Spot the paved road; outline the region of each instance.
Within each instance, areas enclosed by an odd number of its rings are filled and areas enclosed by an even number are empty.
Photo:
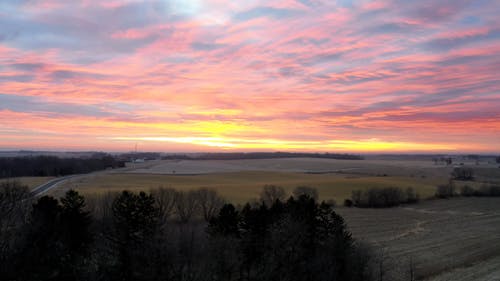
[[[31,195],[33,196],[37,196],[42,194],[55,187],[59,184],[69,179],[80,175],[70,175],[68,176],[60,177],[52,180],[48,182],[36,187],[31,191]]]
[[[42,194],[64,182],[68,180],[73,178],[86,177],[92,175],[98,175],[106,173],[111,173],[122,172],[126,170],[123,168],[118,168],[120,169],[106,170],[102,170],[89,173],[85,174],[77,174],[60,177],[54,179],[48,182],[43,184],[36,187],[31,191],[31,195],[33,196],[37,196]]]

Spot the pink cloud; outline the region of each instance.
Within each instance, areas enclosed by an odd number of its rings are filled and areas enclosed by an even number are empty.
[[[0,44],[0,125],[10,131],[0,131],[5,140],[0,147],[10,146],[30,132],[35,139],[21,143],[27,148],[37,145],[49,146],[51,141],[78,138],[99,147],[108,147],[105,140],[127,147],[118,137],[164,137],[183,140],[206,138],[214,140],[268,140],[269,149],[277,149],[285,142],[306,144],[312,140],[325,144],[333,140],[362,141],[369,139],[426,143],[449,142],[460,148],[496,151],[493,139],[500,137],[499,115],[494,112],[499,107],[498,58],[498,38],[490,35],[496,31],[493,9],[498,6],[464,9],[463,3],[445,3],[432,12],[433,3],[402,3],[396,7],[389,1],[370,1],[350,7],[322,1],[282,1],[271,3],[246,3],[242,6],[221,1],[183,7],[182,14],[176,14],[162,6],[162,2],[111,2],[106,4],[89,0],[79,6],[74,15],[66,14],[66,8],[76,8],[75,4],[41,6],[36,14],[21,6],[17,10],[26,20],[15,24],[25,27],[20,33],[13,24],[6,28],[10,37]],[[152,142],[149,147],[167,149],[172,145],[178,148],[188,144],[164,144]],[[31,106],[22,106],[23,97],[37,99]],[[50,20],[38,18],[43,13],[51,15]],[[74,112],[68,112],[65,107],[75,107]],[[94,14],[110,16],[97,19]],[[476,136],[467,135],[473,128]],[[440,42],[453,41],[452,46]]]

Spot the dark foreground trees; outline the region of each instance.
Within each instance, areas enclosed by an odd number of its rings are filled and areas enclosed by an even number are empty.
[[[112,266],[110,271],[112,280],[154,280],[157,267],[152,266],[154,255],[154,244],[159,225],[160,213],[159,209],[155,205],[155,201],[152,195],[141,192],[137,194],[128,191],[124,191],[114,201],[112,207],[113,216],[112,225],[112,230],[106,235],[111,243],[110,245],[114,258],[107,264]]]
[[[296,199],[292,197],[284,203],[278,200],[269,207],[264,203],[259,206],[252,207],[248,204],[239,212],[231,205],[225,205],[218,216],[211,221],[208,228],[211,243],[222,243],[230,241],[232,248],[215,247],[214,258],[211,266],[216,274],[213,280],[357,280],[369,280],[368,264],[357,258],[360,253],[351,235],[347,230],[343,218],[334,212],[331,206],[325,203],[319,204],[312,198],[306,195],[301,195]],[[227,264],[227,257],[231,257],[231,263]]]
[[[27,223],[31,206],[30,193],[29,189],[25,186],[23,186],[16,182],[5,182],[0,184],[0,277],[8,279],[10,276],[6,274],[12,270],[13,264],[12,262],[17,252],[19,247],[23,241],[24,231],[21,231]]]
[[[211,191],[200,191],[192,198],[186,193],[181,195],[171,190],[135,193],[126,191],[115,195],[107,195],[101,200],[91,200],[90,209],[86,207],[85,199],[75,191],[70,191],[61,199],[46,196],[39,198],[33,204],[23,188],[15,192],[9,189],[9,194],[22,194],[9,196],[0,194],[1,206],[7,206],[7,202],[14,202],[18,208],[19,218],[7,227],[1,229],[3,239],[1,256],[0,276],[8,280],[207,280],[312,280],[370,280],[369,252],[360,248],[350,234],[342,217],[335,212],[331,205],[318,202],[307,194],[310,189],[304,189],[286,201],[282,201],[279,192],[268,197],[270,204],[262,203],[237,208],[227,203],[218,212],[221,202],[218,196]],[[200,212],[188,221],[181,216],[170,216],[178,210],[170,197],[188,196],[182,202],[189,211],[192,202]]]
[[[83,210],[85,205],[84,198],[74,191],[69,191],[61,200],[61,205],[55,197],[43,196],[32,206],[30,214],[25,223],[17,226],[14,230],[19,238],[13,241],[17,246],[6,255],[10,257],[4,262],[10,266],[3,268],[2,276],[8,276],[8,280],[83,280],[87,266],[87,260],[92,240],[92,235],[90,231],[91,218],[87,212]]]

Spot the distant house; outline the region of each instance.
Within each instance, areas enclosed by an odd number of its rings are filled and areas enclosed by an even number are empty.
[[[144,163],[145,161],[145,159],[139,158],[137,159],[135,159],[131,162],[136,163]]]

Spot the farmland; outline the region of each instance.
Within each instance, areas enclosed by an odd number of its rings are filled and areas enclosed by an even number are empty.
[[[450,171],[449,167],[438,165],[433,165],[431,161],[395,160],[346,160],[307,158],[288,158],[284,159],[209,160],[163,160],[147,161],[143,163],[130,163],[124,168],[96,172],[76,177],[62,184],[51,192],[55,195],[62,195],[66,190],[75,189],[85,194],[96,194],[127,189],[136,191],[141,190],[147,190],[161,186],[172,187],[181,190],[195,189],[202,187],[208,187],[216,190],[229,201],[236,203],[242,203],[257,198],[262,186],[269,184],[281,186],[289,192],[297,186],[310,186],[318,189],[321,199],[327,200],[332,199],[340,202],[349,197],[353,189],[363,189],[375,187],[386,187],[393,186],[405,188],[413,186],[422,197],[431,196],[434,192],[434,186],[447,182],[447,175]],[[46,177],[36,178],[21,177],[15,179],[31,187],[41,184],[51,179]]]
[[[128,164],[126,168],[98,172],[73,178],[50,191],[54,195],[58,196],[70,189],[75,189],[86,195],[99,194],[127,189],[135,191],[152,189],[161,186],[172,187],[178,190],[188,190],[207,187],[215,190],[230,202],[238,204],[255,200],[264,185],[275,185],[283,187],[289,194],[296,186],[309,186],[317,189],[321,200],[333,199],[340,204],[351,195],[352,190],[379,187],[412,187],[419,193],[421,198],[429,198],[433,196],[437,185],[447,183],[454,166],[441,165],[424,160],[393,159],[389,160],[372,159],[360,161],[301,158],[295,159],[220,160],[167,160]],[[373,247],[376,255],[385,271],[386,280],[409,280],[410,271],[413,271],[418,280],[438,281],[449,280],[500,280],[500,272],[497,265],[500,257],[500,198],[476,198],[472,197],[443,200],[424,200],[416,204],[387,209],[369,209],[337,207],[337,211],[345,218],[349,228],[357,240],[366,242]],[[457,187],[465,185],[479,187],[483,184],[498,184],[500,180],[500,169],[493,163],[464,163],[468,167],[473,167],[475,174],[475,181],[453,181]],[[51,178],[18,178],[21,182],[32,187],[46,181]]]
[[[200,174],[245,171],[273,171],[290,172],[313,173],[330,173],[335,172],[339,173],[383,175],[384,174],[396,176],[438,176],[444,172],[451,171],[450,167],[442,165],[435,165],[429,160],[380,160],[376,159],[370,160],[346,160],[330,159],[308,158],[287,158],[285,159],[256,159],[234,160],[173,160],[151,161],[144,163],[132,163],[128,165],[127,172],[134,173],[165,174]],[[492,165],[486,165],[483,167],[492,167]]]
[[[500,280],[500,272],[498,266],[493,266],[500,256],[500,198],[457,198],[446,200],[431,200],[422,202],[418,204],[389,209],[337,208],[338,212],[345,218],[354,236],[359,239],[370,243],[376,247],[378,254],[384,255],[384,263],[387,268],[388,280],[409,280],[410,260],[413,265],[417,280],[426,279],[435,281],[446,280]]]
[[[162,175],[140,174],[102,174],[69,181],[55,192],[61,193],[70,188],[77,189],[85,194],[94,193],[101,193],[111,191],[120,191],[124,189],[133,190],[147,190],[161,186],[172,187],[179,190],[187,190],[202,187],[208,187],[217,191],[231,202],[242,203],[257,198],[262,186],[269,184],[281,186],[290,193],[297,186],[311,186],[318,189],[321,199],[330,199],[341,200],[350,197],[352,189],[364,189],[372,187],[384,187],[388,186],[415,187],[421,195],[426,197],[432,195],[439,180],[420,180],[416,181],[406,177],[383,177],[348,175],[330,174],[311,174],[284,172],[248,172],[219,173],[196,175]]]
[[[295,186],[310,186],[318,189],[320,198],[324,200],[333,199],[340,202],[349,197],[353,189],[365,189],[375,187],[399,187],[404,188],[413,187],[423,199],[432,196],[437,185],[446,183],[453,168],[442,165],[434,165],[432,161],[416,160],[344,160],[301,158],[287,159],[218,160],[173,160],[151,161],[129,164],[126,168],[93,174],[68,181],[55,191],[55,195],[61,195],[66,189],[76,189],[85,194],[100,193],[111,191],[120,191],[124,189],[135,190],[147,190],[161,186],[171,187],[181,190],[186,190],[207,187],[217,190],[220,194],[228,200],[235,203],[241,203],[257,198],[262,186],[269,184],[281,186],[290,193]],[[476,168],[484,181],[492,180],[497,183],[500,179],[495,177],[500,170],[492,165],[486,163]],[[466,184],[481,185],[479,181],[474,183],[468,182],[457,182],[458,186]]]

